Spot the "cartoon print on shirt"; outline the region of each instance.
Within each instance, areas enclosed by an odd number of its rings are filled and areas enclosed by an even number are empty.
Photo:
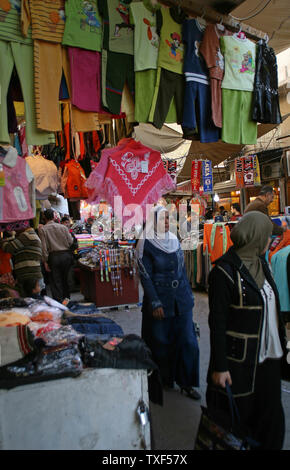
[[[97,16],[96,6],[95,8],[94,4],[89,1],[86,0],[82,2],[81,8],[82,8],[80,13],[84,16],[80,21],[80,28],[85,31],[87,24],[90,28],[90,32],[98,32],[98,30],[101,26],[101,24],[98,20],[96,14]]]
[[[244,59],[242,62],[242,66],[240,70],[240,73],[248,73],[253,74],[255,70],[255,66],[252,55],[251,51],[246,52],[248,53],[243,54]]]
[[[54,11],[51,12],[49,16],[52,23],[56,26],[60,21],[60,20],[65,21],[65,12],[62,7],[61,9]],[[50,28],[52,32],[56,31],[56,27],[50,27]]]
[[[195,54],[198,58],[200,56],[199,51],[200,46],[201,42],[199,41],[195,41]]]
[[[157,48],[159,47],[159,37],[156,30],[156,26],[155,22],[150,22],[148,19],[144,18],[143,21],[148,27],[147,30],[147,36],[152,45],[153,46]]]
[[[222,70],[224,70],[224,58],[220,50],[220,48],[217,48],[216,55],[216,66],[220,68]]]
[[[11,8],[14,8],[20,16],[21,10],[21,0],[0,0],[0,22],[4,22]]]
[[[175,32],[170,35],[172,42],[168,41],[170,40],[165,40],[166,44],[170,47],[170,54],[169,52],[170,57],[177,61],[178,62],[182,62],[181,51],[183,51],[183,46],[181,43],[181,38],[179,34]]]
[[[115,29],[114,36],[116,37],[120,37],[120,31],[121,29],[125,29],[129,32],[128,30],[133,30],[133,25],[130,24],[130,20],[129,7],[124,1],[120,0],[118,7],[116,9],[117,11],[120,15],[123,22],[115,25]]]
[[[131,174],[131,178],[135,181],[138,177],[138,173],[142,173],[141,161],[145,161],[149,162],[150,152],[146,153],[144,157],[145,158],[141,158],[137,156],[136,156],[131,152],[126,152],[122,157],[122,162],[121,164],[123,168],[124,168],[126,172]]]

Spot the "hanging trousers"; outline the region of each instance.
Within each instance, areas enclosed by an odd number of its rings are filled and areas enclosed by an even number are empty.
[[[25,108],[26,128],[26,140],[28,145],[43,145],[55,142],[54,135],[37,129],[36,123],[34,94],[33,71],[33,47],[30,45],[26,45],[14,42],[0,41],[0,142],[5,143],[10,143],[8,128],[7,97],[10,82],[14,65],[16,67],[17,73],[20,81]]]
[[[70,66],[67,54],[67,50],[59,44],[38,40],[34,40],[34,72],[35,94],[35,99],[37,127],[49,131],[58,131],[62,130],[59,100],[59,92],[63,71],[65,76],[66,82],[70,96],[72,96],[72,92],[70,70]],[[80,110],[72,105],[72,125],[74,131],[83,132],[87,132],[99,129],[100,126],[97,114]]]
[[[62,302],[66,298],[70,298],[69,279],[69,274],[71,267],[73,263],[73,256],[71,251],[60,251],[58,252],[54,252],[49,254],[48,264],[51,271],[49,274],[49,280],[53,299],[57,300],[58,302]]]

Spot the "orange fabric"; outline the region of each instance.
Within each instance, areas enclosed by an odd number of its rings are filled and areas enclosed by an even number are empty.
[[[85,151],[84,136],[82,132],[79,133],[80,145],[80,157],[82,160],[85,156]]]
[[[68,198],[73,198],[86,199],[88,196],[87,188],[85,186],[86,178],[83,170],[80,164],[74,160],[70,160],[66,165],[67,170],[66,193]]]
[[[66,143],[66,153],[65,160],[69,160],[70,158],[70,128],[69,109],[69,104],[63,104],[63,115],[64,131]]]
[[[46,311],[42,311],[31,317],[31,320],[34,322],[41,322],[46,323],[44,322],[54,321],[54,318],[52,313]]]
[[[5,253],[0,247],[0,275],[3,275],[12,272],[11,263],[10,264],[11,254],[9,253]]]
[[[269,261],[271,261],[272,256],[280,250],[285,247],[290,245],[290,231],[289,229],[285,232],[284,233],[280,242],[277,246],[274,251],[269,251]]]
[[[95,131],[91,134],[93,134],[93,144],[95,152],[97,153],[101,146],[100,143],[99,137],[97,131]]]
[[[211,246],[211,235],[213,224],[204,224],[204,232],[203,251],[205,252],[207,246],[208,248],[208,252],[210,256],[212,263],[224,254],[223,251],[223,227],[217,225],[216,229],[215,238],[213,248]],[[230,237],[230,231],[228,226],[225,226],[226,233],[227,239],[226,252],[233,244],[233,243]]]

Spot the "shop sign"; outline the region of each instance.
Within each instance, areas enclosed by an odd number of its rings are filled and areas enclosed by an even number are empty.
[[[172,179],[175,184],[176,184],[177,176],[177,161],[168,161],[168,170],[167,168],[168,173]]]
[[[253,186],[254,184],[254,175],[253,160],[253,156],[250,155],[248,156],[243,157],[243,161],[244,179],[244,186],[248,187],[249,186]]]
[[[236,184],[237,188],[241,188],[244,187],[244,177],[243,162],[242,157],[240,157],[235,159],[235,166]]]
[[[213,181],[212,166],[212,162],[208,160],[206,160],[202,162],[203,170],[203,192],[206,193],[212,193],[213,191]]]
[[[192,190],[193,192],[197,192],[199,191],[201,175],[202,163],[202,161],[198,160],[194,160],[192,161],[191,178],[191,184]]]
[[[261,185],[260,169],[259,162],[257,155],[253,155],[253,160],[254,178],[254,185],[257,186]]]

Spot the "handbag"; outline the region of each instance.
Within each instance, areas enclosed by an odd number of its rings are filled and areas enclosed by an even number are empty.
[[[224,425],[227,421],[229,423],[228,415],[222,417],[221,413],[205,407],[201,405],[202,412],[194,450],[250,450],[259,446],[257,442],[246,436],[241,429],[239,412],[229,385],[226,381],[226,390],[228,398],[230,411],[230,425]]]

